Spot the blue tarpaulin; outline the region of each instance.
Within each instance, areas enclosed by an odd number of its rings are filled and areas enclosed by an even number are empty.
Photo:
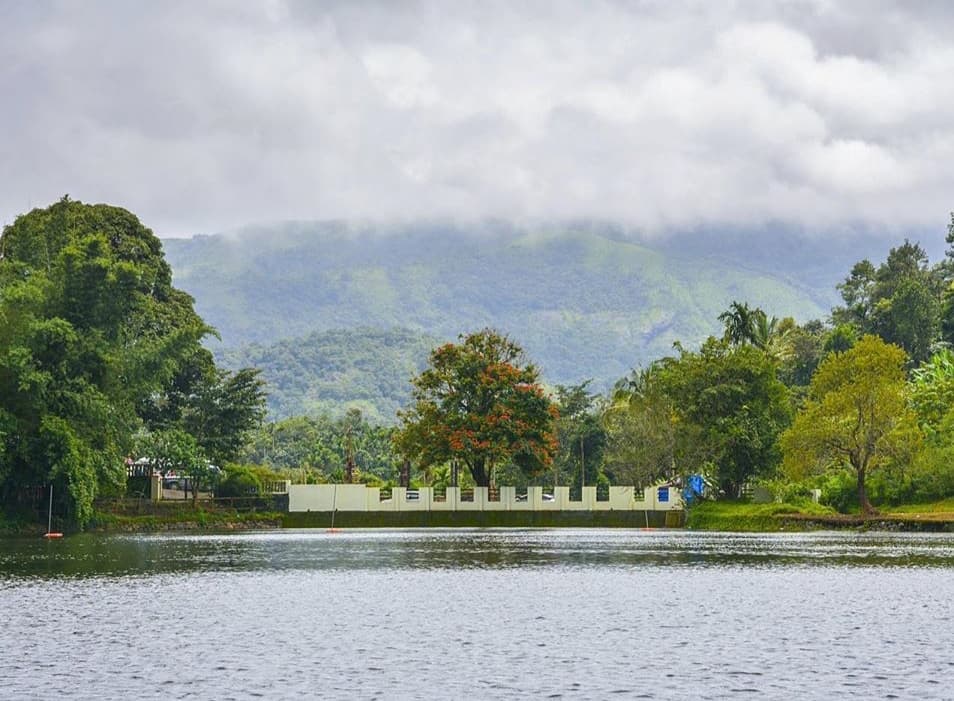
[[[683,495],[684,499],[687,504],[692,504],[695,500],[700,499],[704,496],[705,488],[705,483],[702,475],[691,475],[686,480],[686,485],[683,491]]]

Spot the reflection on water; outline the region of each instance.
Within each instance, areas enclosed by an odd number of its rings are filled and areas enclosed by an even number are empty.
[[[863,533],[751,534],[703,533],[676,531],[497,529],[471,530],[466,529],[368,530],[328,531],[303,530],[220,535],[166,535],[80,536],[49,542],[35,538],[2,541],[4,548],[0,555],[0,582],[11,577],[110,576],[196,571],[435,569],[585,567],[782,567],[853,566],[954,567],[954,536],[947,534]]]
[[[366,531],[287,531],[218,535],[82,536],[49,543],[38,539],[0,540],[0,695],[4,698],[298,698],[302,697],[461,698],[565,697],[724,698],[741,694],[775,698],[954,698],[951,613],[954,590],[954,535],[829,533],[758,535],[612,530],[370,530]]]

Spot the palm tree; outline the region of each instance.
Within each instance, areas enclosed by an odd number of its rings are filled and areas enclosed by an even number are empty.
[[[796,325],[793,319],[789,317],[780,320],[776,316],[769,317],[760,307],[750,308],[747,303],[733,301],[729,309],[718,317],[725,327],[724,340],[736,346],[750,344],[765,352],[777,362],[781,362],[791,356],[791,333]]]
[[[791,341],[791,335],[796,326],[794,319],[787,317],[780,320],[774,316],[770,318],[760,309],[756,309],[754,315],[755,321],[753,331],[752,344],[764,352],[776,362],[782,362],[790,358],[793,352]]]
[[[752,342],[754,336],[755,318],[756,313],[762,310],[752,310],[745,302],[733,301],[727,311],[720,314],[718,318],[725,326],[724,340],[734,345],[743,345]]]

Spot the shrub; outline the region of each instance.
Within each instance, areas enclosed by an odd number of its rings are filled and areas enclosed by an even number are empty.
[[[954,495],[954,445],[928,445],[917,458],[912,466],[910,479],[913,485],[914,499],[918,501],[927,501],[945,498]]]
[[[822,491],[821,498],[821,503],[832,507],[839,512],[845,513],[858,508],[857,480],[854,474],[848,470],[837,471],[826,475],[819,485]]]
[[[220,481],[216,493],[217,497],[242,497],[258,495],[262,491],[263,481],[255,471],[245,466],[231,466],[226,468]]]

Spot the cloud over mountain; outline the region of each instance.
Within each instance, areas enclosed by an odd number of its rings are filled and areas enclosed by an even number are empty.
[[[79,199],[122,203],[163,234],[226,229],[252,221],[287,219],[461,217],[612,219],[651,233],[698,226],[761,226],[774,221],[823,229],[856,224],[890,227],[942,227],[954,202],[954,11],[947,3],[840,2],[797,0],[779,3],[643,2],[303,3],[128,3],[116,2],[0,3],[0,184],[0,222],[68,192]]]

